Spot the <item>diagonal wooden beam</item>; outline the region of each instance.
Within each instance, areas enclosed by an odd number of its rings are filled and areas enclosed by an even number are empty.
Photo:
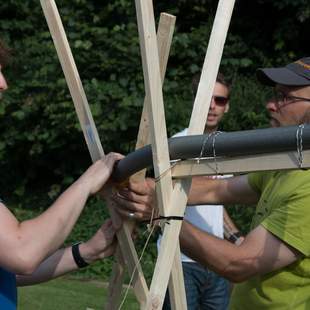
[[[234,1],[220,0],[214,22],[213,28],[211,34],[204,64],[192,114],[188,134],[202,134],[206,120],[219,66],[221,59],[225,41],[234,5]],[[177,247],[176,246],[182,223],[179,221],[172,221],[170,224],[165,226],[162,242],[155,268],[147,304],[147,309],[161,309],[163,303],[163,299],[168,280],[168,275],[171,269],[173,261],[172,257]],[[191,182],[191,178],[183,180],[177,180],[173,191],[171,200],[170,215],[178,215],[184,213]]]
[[[161,79],[163,84],[165,76],[167,65],[174,30],[175,22],[175,16],[165,13],[161,13],[158,27],[157,36],[160,71]],[[118,309],[118,305],[120,301],[120,298],[124,281],[125,271],[124,267],[119,264],[114,263],[112,276],[110,280],[109,287],[109,297],[105,309],[113,310],[114,309]],[[147,112],[147,107],[149,103],[147,101],[147,97],[145,97],[136,145],[136,150],[148,144],[149,138],[149,124]],[[136,182],[141,181],[145,178],[145,173],[146,169],[143,169],[130,178]],[[145,305],[141,305],[142,307]]]
[[[153,8],[153,4],[151,0],[135,0],[137,16],[142,60],[145,86],[148,105],[148,116],[150,124],[150,134],[152,145],[153,162],[155,177],[159,179],[156,185],[157,201],[160,214],[166,216],[168,212],[171,195],[173,189],[170,168],[165,117],[158,56],[158,50],[155,31],[155,25]],[[172,260],[177,256],[177,260],[173,271],[174,275],[171,279],[173,281],[180,280],[179,282],[172,283],[171,287],[172,291],[172,303],[173,307],[178,307],[178,309],[186,309],[186,299],[184,286],[183,273],[180,258],[180,251],[175,256],[174,254]],[[148,297],[147,309],[153,309]],[[167,288],[167,284],[163,288],[165,293]],[[171,270],[170,267],[168,278]],[[181,275],[181,279],[177,278]]]
[[[50,32],[52,36],[61,65],[70,91],[83,133],[93,162],[103,157],[104,153],[98,134],[88,103],[79,75],[61,20],[56,4],[54,0],[40,0],[41,4]],[[117,234],[118,241],[122,250],[123,258],[124,256],[130,273],[137,269],[137,284],[135,287],[135,292],[139,301],[143,302],[146,298],[148,291],[147,287],[133,242],[131,236],[131,232],[127,225],[124,225]],[[114,222],[118,220],[116,213],[108,202],[111,217]],[[122,262],[122,258],[118,259]]]

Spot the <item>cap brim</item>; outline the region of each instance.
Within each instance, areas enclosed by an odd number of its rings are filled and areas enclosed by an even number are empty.
[[[292,71],[286,68],[267,68],[263,69],[258,69],[256,73],[257,77],[258,80],[263,84],[269,86],[275,86],[275,84],[279,84],[289,86],[305,86],[310,84],[309,80],[300,76],[296,74]]]

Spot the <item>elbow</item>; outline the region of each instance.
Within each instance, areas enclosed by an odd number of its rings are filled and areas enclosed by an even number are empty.
[[[35,271],[37,266],[32,263],[25,260],[19,260],[13,268],[14,269],[14,273],[17,274],[27,276],[31,275]]]
[[[239,265],[230,264],[223,268],[222,268],[218,266],[217,267],[213,266],[213,269],[212,267],[208,262],[204,262],[200,261],[201,264],[205,266],[210,266],[210,270],[211,268],[216,273],[233,283],[241,283],[248,280],[249,279],[254,276],[253,272],[251,272],[245,268]]]
[[[234,283],[240,283],[245,281],[249,279],[248,272],[247,272],[245,267],[240,264],[240,263],[233,261],[226,262],[219,265],[209,263],[211,262],[203,258],[199,259],[198,260],[196,256],[195,259],[203,266],[207,266],[216,273],[221,276]]]
[[[247,276],[246,276],[242,274],[238,274],[234,272],[226,272],[221,275],[230,281],[230,282],[235,283],[241,283],[248,280],[251,277]]]
[[[36,259],[34,259],[32,255],[28,255],[24,253],[21,251],[17,251],[14,256],[14,260],[12,262],[12,268],[10,268],[15,274],[24,275],[30,275],[38,268],[39,264]]]
[[[240,263],[240,262],[233,261],[228,264],[226,268],[223,269],[220,273],[220,274],[231,282],[236,283],[241,283],[248,280],[255,275],[255,270],[253,267],[253,265],[245,264]]]
[[[20,266],[19,265],[18,272],[15,273],[21,275],[25,276],[29,276],[33,274],[36,269],[37,268],[33,265],[29,264],[25,264]]]

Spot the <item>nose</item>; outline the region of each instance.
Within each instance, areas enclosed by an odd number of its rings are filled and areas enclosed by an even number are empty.
[[[278,107],[276,101],[272,99],[271,99],[267,101],[266,105],[266,109],[270,112],[276,112],[278,111]]]
[[[6,80],[1,71],[0,72],[0,90],[1,92],[6,90],[8,88]]]
[[[210,110],[211,110],[215,109],[215,105],[216,106],[214,98],[212,97],[210,105]]]

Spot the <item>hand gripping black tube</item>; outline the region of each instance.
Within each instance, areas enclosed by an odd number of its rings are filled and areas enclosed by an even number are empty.
[[[310,125],[304,125],[304,127],[296,126],[241,131],[231,132],[221,132],[211,135],[196,135],[172,138],[168,140],[170,160],[185,159],[204,157],[220,157],[230,157],[281,152],[296,151],[298,147],[298,143],[302,143],[303,150],[310,149]],[[112,177],[117,182],[121,182],[140,170],[148,167],[152,165],[152,155],[151,146],[148,145],[129,154],[116,164]]]

